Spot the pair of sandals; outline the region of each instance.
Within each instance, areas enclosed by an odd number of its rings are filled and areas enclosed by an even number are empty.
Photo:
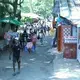
[[[15,73],[14,71],[13,76],[17,76],[15,75],[20,74],[20,71],[19,71]]]

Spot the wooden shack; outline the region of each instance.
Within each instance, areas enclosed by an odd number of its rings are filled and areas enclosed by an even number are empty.
[[[68,58],[73,59],[71,58],[76,58],[77,54],[77,27],[71,23],[71,25],[67,20],[67,24],[66,22],[64,23],[65,22],[60,22],[61,24],[62,25],[58,26],[57,31],[58,35],[57,36],[57,45],[58,51],[62,52],[61,51],[63,52],[63,56],[64,58]],[[69,23],[69,24],[68,25],[68,23]]]

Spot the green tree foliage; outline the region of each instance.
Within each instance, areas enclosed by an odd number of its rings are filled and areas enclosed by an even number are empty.
[[[22,6],[24,6],[22,8],[22,12],[31,12],[36,13],[44,17],[45,18],[51,15],[52,11],[53,3],[54,0],[24,0],[24,2]]]
[[[23,3],[24,0],[0,0],[0,17],[3,17],[7,15],[10,16],[15,17],[19,17],[20,15],[19,16],[20,12],[18,9],[19,8],[20,8],[22,3]]]
[[[18,18],[17,19],[19,22],[21,18],[21,10],[20,12],[21,4],[22,4],[24,0],[0,0],[0,19],[5,17],[6,16],[14,18]],[[2,22],[1,27],[2,25],[2,29],[5,25],[6,24]],[[3,32],[4,32],[4,31],[3,30]]]
[[[45,17],[49,17],[47,16],[51,15],[53,4],[53,0],[41,0],[39,1],[37,0],[37,3],[34,5],[38,5],[36,7],[37,11],[36,9],[35,11]]]
[[[54,0],[0,0],[0,17],[5,17],[3,16],[8,15],[14,17],[18,17],[20,19],[21,16],[20,15],[21,11],[20,10],[21,7],[22,12],[28,12],[26,13],[31,12],[33,12],[38,14],[44,17],[44,18],[50,16],[52,12],[53,2]],[[22,8],[21,6],[22,3]],[[24,1],[24,3],[22,2]]]

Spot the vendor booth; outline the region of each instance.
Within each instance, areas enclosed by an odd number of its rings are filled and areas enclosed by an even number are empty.
[[[73,59],[71,58],[76,58],[77,54],[77,35],[76,37],[77,33],[76,30],[77,32],[77,26],[76,28],[69,25],[62,25],[58,27],[58,39],[57,37],[58,43],[58,47],[57,45],[58,51],[63,51],[63,57],[66,58]],[[74,33],[75,33],[75,34],[74,35]]]
[[[58,26],[58,37],[57,37],[57,41],[58,41],[58,51],[62,51],[63,52],[63,56],[65,58],[73,59],[77,57],[77,26],[71,23],[71,22],[66,19],[65,18],[63,19],[62,17],[61,20],[58,21],[58,23],[60,23],[62,25]],[[64,19],[65,19],[65,20]]]
[[[77,28],[77,59],[80,63],[80,25],[78,25]]]
[[[64,55],[63,53],[64,58],[71,58],[69,59],[73,58],[76,58],[77,52],[77,35],[76,37],[77,31],[76,33],[77,28],[74,28],[77,26],[72,26],[68,25],[64,26],[65,25],[62,26],[63,32],[62,30],[63,36],[63,48],[64,50],[63,51]],[[75,32],[75,36],[74,34]],[[74,31],[74,29],[75,29],[75,30]]]

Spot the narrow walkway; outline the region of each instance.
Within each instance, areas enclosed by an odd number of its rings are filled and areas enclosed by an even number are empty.
[[[65,59],[63,58],[63,54],[58,52],[56,48],[52,49],[54,48],[51,48],[51,37],[46,37],[44,43],[44,44],[42,47],[38,42],[37,45],[36,53],[29,54],[25,52],[26,53],[22,52],[21,53],[22,58],[21,63],[22,61],[21,66],[21,73],[19,75],[13,76],[12,75],[13,72],[12,67],[12,61],[8,59],[8,52],[5,53],[5,55],[4,53],[0,59],[0,80],[80,80],[80,66],[77,60],[75,59]],[[17,64],[16,66],[16,72],[17,70]]]
[[[47,80],[49,76],[51,76],[52,71],[53,73],[53,64],[50,62],[53,61],[53,57],[51,54],[50,56],[48,51],[51,47],[51,39],[50,37],[46,37],[44,43],[44,45],[40,45],[38,41],[37,46],[36,53],[29,54],[26,52],[21,52],[21,63],[22,61],[21,66],[21,72],[20,74],[15,76],[16,77],[12,76],[13,71],[12,68],[12,61],[7,58],[9,57],[8,54],[9,52],[8,51],[3,54],[0,59],[0,80]],[[16,72],[17,70],[17,64],[16,66]],[[4,76],[5,73],[5,78]]]

